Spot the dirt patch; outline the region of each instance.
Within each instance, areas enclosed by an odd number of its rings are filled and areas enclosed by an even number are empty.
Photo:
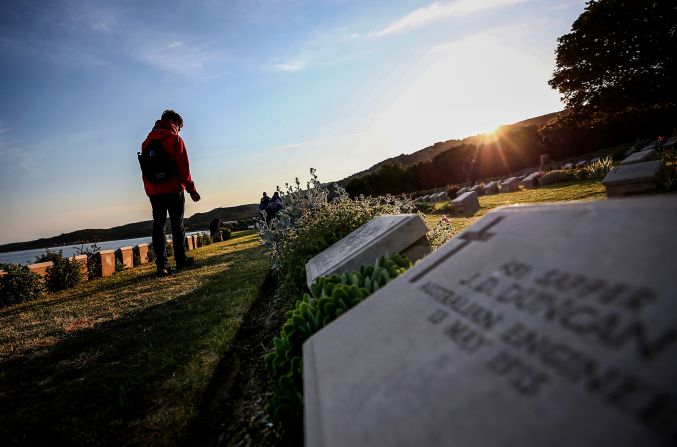
[[[208,446],[249,446],[292,445],[296,443],[282,437],[280,430],[264,411],[267,398],[269,376],[264,364],[264,357],[286,319],[284,306],[276,295],[278,283],[274,275],[269,272],[259,290],[256,300],[250,308],[233,341],[232,349],[222,358],[205,394],[196,422],[190,436],[190,444]]]

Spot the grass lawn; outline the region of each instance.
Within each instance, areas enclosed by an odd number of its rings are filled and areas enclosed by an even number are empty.
[[[200,248],[192,252],[199,264],[172,277],[156,279],[154,264],[118,273],[112,277],[83,283],[74,289],[52,294],[41,300],[0,310],[0,445],[153,444],[185,444],[215,369],[226,352],[256,296],[269,265],[255,232],[236,232],[231,240]]]
[[[599,180],[588,180],[550,185],[534,189],[522,189],[518,192],[512,192],[489,195],[479,197],[480,209],[477,213],[470,217],[449,217],[455,235],[478,220],[488,212],[493,209],[500,206],[518,204],[532,204],[550,202],[582,200],[597,200],[606,198],[605,188]],[[434,204],[434,210],[427,213],[425,219],[429,228],[433,228],[446,212],[448,201]]]
[[[144,445],[215,444],[213,434],[220,434],[226,444],[279,444],[262,414],[267,384],[262,358],[285,319],[283,309],[260,290],[269,265],[255,232],[237,232],[231,240],[192,251],[200,265],[168,278],[156,279],[153,264],[135,268],[107,278],[83,283],[71,290],[49,295],[42,300],[0,310],[0,445],[140,444]],[[481,211],[469,218],[451,217],[455,235],[494,208],[509,204],[605,199],[604,188],[598,180],[558,184],[531,190],[480,197]],[[430,229],[446,214],[444,201],[425,215]]]

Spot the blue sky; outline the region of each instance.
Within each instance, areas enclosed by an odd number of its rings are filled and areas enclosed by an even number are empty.
[[[307,179],[309,167],[317,168],[321,181],[338,180],[390,156],[412,152],[436,142],[494,130],[495,126],[562,109],[558,95],[546,84],[553,70],[556,38],[565,33],[584,8],[585,0],[484,0],[420,1],[321,0],[163,1],[4,1],[0,22],[0,185],[4,191],[0,204],[0,243],[50,236],[82,228],[103,228],[152,218],[141,180],[135,153],[163,109],[174,108],[185,118],[183,137],[187,144],[193,177],[204,200],[198,203],[187,202],[186,216],[218,207],[258,202],[260,194],[295,178]]]

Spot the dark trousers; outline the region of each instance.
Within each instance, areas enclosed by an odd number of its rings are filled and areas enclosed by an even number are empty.
[[[183,222],[185,201],[184,192],[180,192],[168,194],[162,194],[150,196],[150,201],[152,206],[153,222],[153,229],[152,240],[158,271],[170,267],[167,255],[166,241],[164,231],[168,213],[172,230],[174,256],[177,266],[183,265],[186,259],[185,250],[185,231]]]

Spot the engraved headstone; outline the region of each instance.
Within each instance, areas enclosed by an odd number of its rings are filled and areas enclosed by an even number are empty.
[[[537,171],[532,173],[525,177],[522,181],[523,186],[530,189],[535,188],[538,186],[538,179],[541,177],[543,173],[541,171]]]
[[[512,177],[505,180],[500,184],[501,192],[512,192],[519,191],[519,178],[517,177]]]
[[[482,194],[483,190],[482,189],[482,185],[480,184],[476,184],[468,189],[468,192],[474,192],[478,195]]]
[[[661,177],[663,162],[658,160],[644,162],[612,167],[601,183],[606,187],[607,196],[619,196],[638,193],[654,191],[658,188]]]
[[[88,278],[88,274],[87,255],[83,254],[81,255],[77,255],[72,257],[72,258],[75,262],[79,263],[82,277],[83,281],[84,280]]]
[[[644,162],[658,159],[657,158],[657,154],[655,150],[651,149],[651,150],[636,152],[630,155],[624,159],[620,162],[621,165],[625,165]]]
[[[139,262],[142,265],[149,262],[149,245],[146,243],[142,243],[134,247],[134,252],[135,256],[138,256]]]
[[[480,207],[477,193],[474,191],[468,191],[450,202],[450,206],[452,214],[457,215],[469,216],[477,212]]]
[[[610,201],[503,208],[493,211],[372,296],[311,337],[303,346],[305,435],[306,446],[619,446],[673,446],[677,435],[677,302],[674,298],[674,265],[669,261],[677,249],[677,196],[657,196]]]
[[[428,230],[422,218],[415,214],[405,214],[403,215],[385,215],[374,218],[308,261],[305,266],[306,270],[307,283],[309,287],[318,277],[336,273],[342,273],[354,270],[365,264],[370,264],[386,253],[404,253],[413,261],[421,258],[430,252],[430,247],[426,235]]]
[[[490,195],[491,194],[496,194],[500,192],[499,189],[499,185],[497,181],[490,181],[490,182],[484,185],[483,190],[484,194]]]
[[[102,250],[98,252],[101,269],[101,277],[107,277],[112,275],[115,271],[115,250]]]
[[[38,263],[30,264],[27,266],[30,271],[39,275],[40,276],[44,278],[47,274],[47,270],[48,268],[53,266],[55,264],[51,261],[45,261],[47,262],[42,262]]]
[[[133,268],[133,251],[131,246],[127,246],[119,248],[115,252],[115,256],[118,261],[120,261],[124,269]]]

